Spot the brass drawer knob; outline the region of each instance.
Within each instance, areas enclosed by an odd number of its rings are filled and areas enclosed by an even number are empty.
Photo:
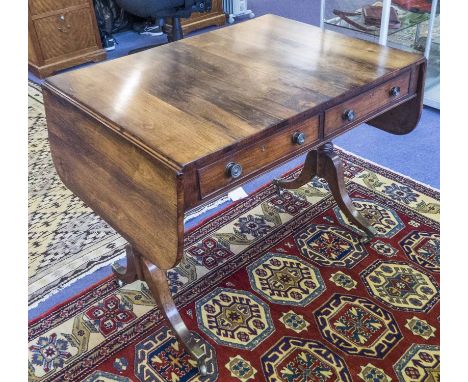
[[[395,97],[400,95],[400,87],[396,86],[395,86],[391,88],[389,92],[390,96]]]
[[[356,114],[353,109],[349,109],[345,111],[342,116],[343,119],[350,122],[356,119]]]
[[[306,137],[304,133],[305,132],[295,132],[293,135],[292,139],[294,143],[298,145],[302,145],[305,143],[305,139]]]
[[[241,176],[242,172],[242,166],[239,164],[234,162],[230,162],[226,167],[226,174],[230,177],[234,179],[235,179]]]

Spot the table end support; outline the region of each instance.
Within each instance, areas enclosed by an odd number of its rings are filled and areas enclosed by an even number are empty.
[[[127,266],[123,267],[115,262],[113,266],[113,273],[117,278],[120,285],[130,283],[139,279],[146,282],[157,305],[171,326],[172,331],[179,342],[196,362],[201,375],[206,376],[208,372],[207,357],[199,342],[196,341],[184,322],[176,306],[171,293],[165,271],[160,269],[150,261],[144,258],[137,252],[132,249],[131,245],[126,245]]]
[[[126,254],[126,258],[127,262],[126,266],[122,266],[116,262],[112,264],[112,269],[113,273],[116,277],[120,287],[126,284],[132,283],[138,279],[141,279],[140,275],[140,271],[139,262],[134,253],[130,244],[127,244],[125,248]]]
[[[307,155],[304,164],[303,168],[299,176],[291,180],[285,180],[278,178],[273,179],[273,184],[277,187],[277,191],[280,196],[285,189],[296,189],[301,187],[312,180],[317,174],[317,150],[311,150]]]
[[[327,182],[331,192],[338,206],[348,219],[351,222],[355,225],[364,233],[361,237],[361,243],[368,243],[378,233],[367,219],[362,216],[354,206],[350,197],[346,189],[344,174],[343,164],[339,156],[334,150],[333,143],[328,142],[318,148],[318,157],[317,176],[324,178]]]
[[[363,233],[360,239],[361,243],[367,243],[378,233],[375,229],[366,218],[365,218],[356,210],[346,189],[344,178],[344,171],[342,162],[338,155],[334,151],[333,143],[328,142],[311,151],[307,154],[303,169],[297,178],[290,180],[274,179],[273,183],[277,188],[279,195],[285,189],[296,189],[304,185],[317,176],[326,180],[333,196],[338,205],[350,222],[357,226]]]

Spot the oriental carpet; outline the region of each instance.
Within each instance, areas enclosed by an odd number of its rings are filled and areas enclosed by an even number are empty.
[[[178,268],[168,273],[174,298],[186,323],[213,360],[208,377],[201,379],[194,363],[178,345],[157,309],[145,283],[138,281],[120,288],[113,277],[108,278],[29,323],[29,381],[207,381],[234,382],[259,381],[376,382],[403,381],[408,382],[439,381],[439,270],[439,192],[349,154],[338,151],[344,162],[347,187],[358,210],[372,222],[379,235],[368,244],[360,244],[357,232],[338,209],[325,183],[317,178],[300,189],[277,194],[274,186],[268,185],[187,233],[185,239],[185,256]],[[298,169],[287,176],[294,177]]]

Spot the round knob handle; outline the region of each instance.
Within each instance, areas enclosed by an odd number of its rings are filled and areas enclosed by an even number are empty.
[[[400,94],[400,87],[396,86],[395,86],[391,88],[389,92],[390,96],[394,96],[393,97],[401,95]]]
[[[350,122],[354,120],[356,117],[356,113],[351,109],[349,109],[345,111],[342,116],[343,119]]]
[[[242,173],[242,166],[239,164],[234,162],[230,162],[226,167],[226,171],[227,175],[235,179],[236,178],[240,177]]]
[[[306,137],[304,132],[295,132],[292,138],[294,143],[298,145],[302,145],[305,143],[305,139]]]

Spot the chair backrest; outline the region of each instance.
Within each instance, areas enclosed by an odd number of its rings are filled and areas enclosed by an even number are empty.
[[[140,17],[167,17],[172,16],[185,17],[189,17],[191,13],[191,9],[185,9],[185,0],[117,0],[118,5],[128,12]]]

